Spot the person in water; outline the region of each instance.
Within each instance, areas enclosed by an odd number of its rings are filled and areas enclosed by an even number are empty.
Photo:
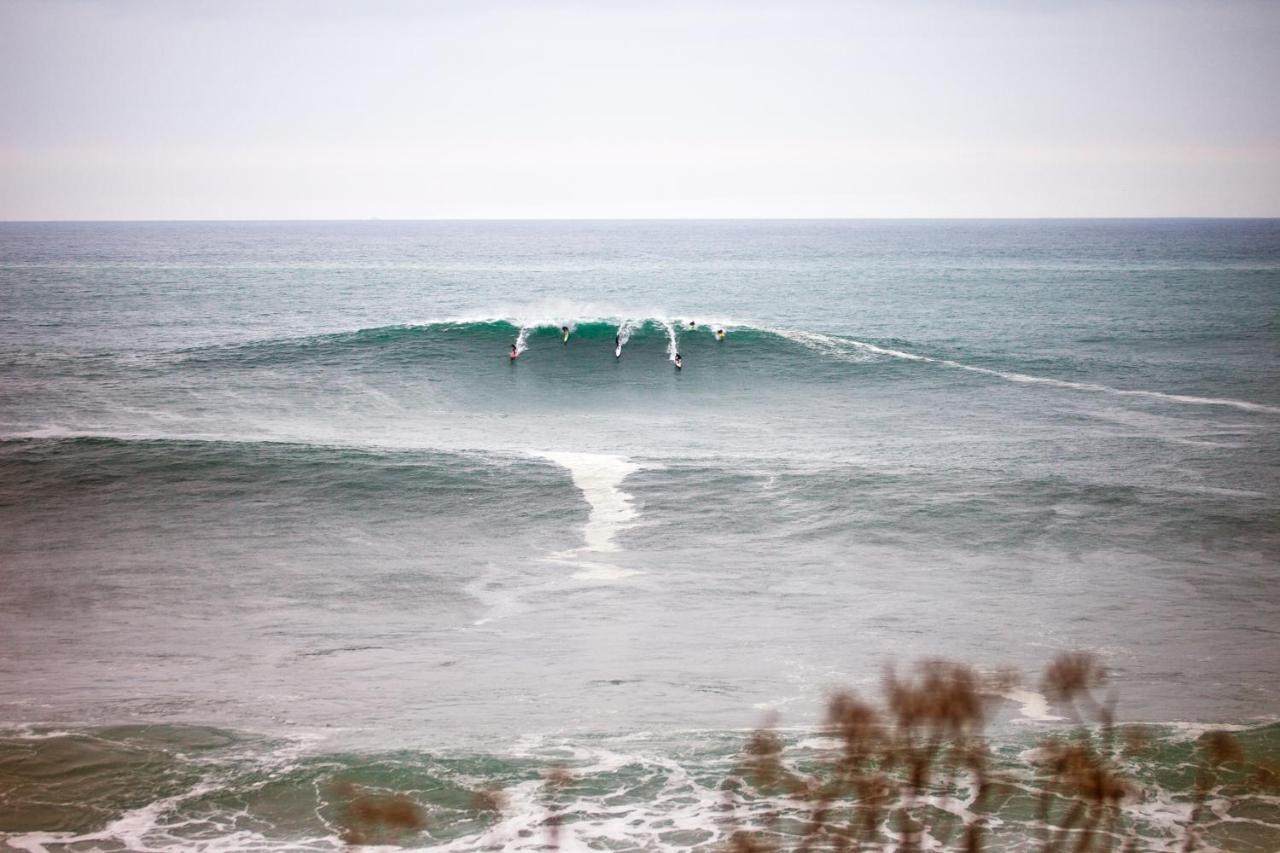
[[[692,329],[696,329],[696,322],[690,319],[689,324],[689,328]]]
[[[517,346],[514,342],[511,346],[509,356],[510,360],[513,361],[517,359],[519,354]]]
[[[563,336],[563,342],[567,344],[568,338],[569,340],[570,331],[568,326],[562,326],[561,329]]]
[[[620,335],[615,335],[615,358],[620,358],[622,346]]]
[[[680,354],[676,353],[673,358],[673,363],[677,370],[682,369],[682,358]]]
[[[722,329],[717,329],[716,336],[717,340],[723,341],[725,337],[725,331]]]

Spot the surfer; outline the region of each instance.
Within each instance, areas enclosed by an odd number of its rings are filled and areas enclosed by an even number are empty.
[[[696,329],[696,322],[690,319],[689,323],[689,327],[691,330]]]
[[[513,362],[518,358],[519,354],[517,346],[514,342],[511,346],[509,356],[510,361]]]
[[[615,335],[615,358],[620,358],[622,347],[622,343],[620,339],[620,335]]]
[[[718,341],[723,341],[725,337],[725,331],[722,329],[716,329],[715,335]]]
[[[677,370],[682,370],[682,359],[681,355],[677,352],[673,357],[673,361],[674,365]]]
[[[562,326],[561,329],[563,336],[563,343],[567,344],[570,335],[570,331],[568,326]]]

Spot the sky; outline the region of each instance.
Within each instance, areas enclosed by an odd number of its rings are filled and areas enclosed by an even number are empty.
[[[74,0],[0,0],[0,220],[272,219],[1280,216],[1280,2],[1257,0],[1062,1],[734,2],[498,2]]]

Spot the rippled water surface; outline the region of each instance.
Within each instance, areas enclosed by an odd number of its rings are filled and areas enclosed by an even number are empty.
[[[446,819],[420,841],[470,847],[524,843],[519,819],[475,819],[451,792],[489,784],[534,798],[538,767],[565,760],[580,769],[572,837],[642,847],[712,845],[715,781],[742,748],[742,731],[776,710],[801,733],[837,685],[875,693],[884,663],[939,656],[1033,673],[1017,702],[993,698],[993,737],[1012,773],[1050,721],[1033,675],[1061,650],[1092,650],[1109,669],[1122,720],[1156,723],[1161,753],[1132,771],[1163,792],[1132,817],[1149,839],[1172,838],[1188,819],[1187,726],[1233,725],[1263,754],[1277,743],[1280,519],[1280,222],[1229,221],[0,224],[0,721],[0,837],[26,849],[331,846],[337,843],[325,781],[340,773],[418,794]],[[1213,842],[1231,849],[1274,849],[1280,810],[1263,797],[1238,827],[1224,811]],[[1009,846],[1030,818],[1014,798],[1004,812]]]

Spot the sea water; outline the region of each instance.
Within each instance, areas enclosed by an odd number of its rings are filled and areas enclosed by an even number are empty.
[[[1120,719],[1154,724],[1158,755],[1132,770],[1156,795],[1132,807],[1131,826],[1153,848],[1178,845],[1190,814],[1186,766],[1196,733],[1226,724],[1263,758],[1278,751],[1280,593],[1280,221],[603,222],[2,224],[0,236],[0,838],[20,849],[331,849],[340,845],[331,780],[415,793],[433,819],[413,844],[495,849],[543,844],[537,774],[557,762],[576,774],[561,839],[584,848],[705,848],[721,841],[718,784],[741,752],[746,731],[775,712],[800,750],[833,688],[876,694],[884,665],[937,657],[1026,671],[1025,686],[994,699],[993,747],[1015,774],[1027,749],[1066,723],[1038,689],[1037,674],[1059,651],[1090,650],[1108,667]],[[1259,794],[1240,817],[1215,811],[1207,844],[1258,851],[1280,847],[1280,805]],[[501,787],[513,803],[502,818],[476,818],[463,794]],[[1031,808],[1005,815],[1003,843],[1020,844]]]

